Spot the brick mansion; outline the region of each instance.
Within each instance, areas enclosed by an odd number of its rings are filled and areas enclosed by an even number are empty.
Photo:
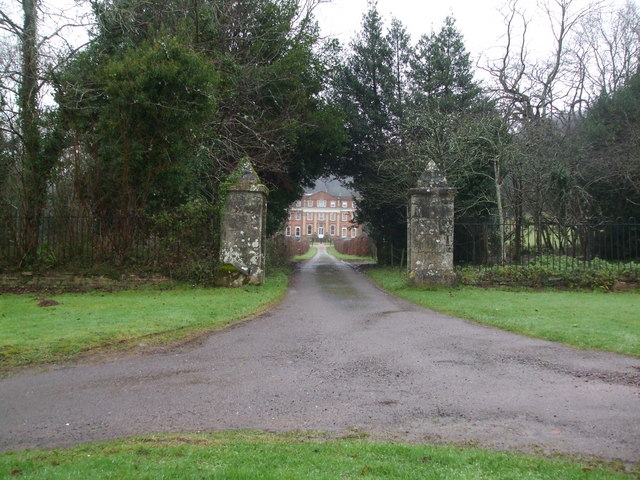
[[[292,204],[289,210],[287,223],[285,229],[285,235],[289,237],[325,240],[340,238],[354,238],[361,234],[361,228],[355,221],[355,200],[353,196],[335,196],[325,192],[317,192],[310,194],[305,194],[303,198]]]

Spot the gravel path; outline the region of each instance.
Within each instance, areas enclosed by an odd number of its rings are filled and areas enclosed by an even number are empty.
[[[386,438],[425,442],[471,442],[496,448],[576,454],[632,463],[640,461],[640,359],[607,353],[582,351],[545,341],[531,339],[435,313],[383,293],[350,266],[331,258],[321,248],[318,257],[298,267],[286,299],[270,312],[207,337],[195,345],[125,357],[96,364],[86,362],[46,372],[27,372],[0,380],[0,450],[58,446],[139,434],[248,428],[277,431],[312,429],[341,432],[355,428]]]

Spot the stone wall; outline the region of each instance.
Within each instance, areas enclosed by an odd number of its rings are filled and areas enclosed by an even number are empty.
[[[171,283],[171,279],[164,276],[158,276],[142,277],[130,274],[124,274],[117,278],[113,278],[102,276],[86,276],[69,273],[49,273],[40,275],[30,272],[19,272],[21,273],[0,274],[0,291],[11,292],[46,290],[64,291],[107,290],[119,290],[136,288],[149,285],[159,285]]]

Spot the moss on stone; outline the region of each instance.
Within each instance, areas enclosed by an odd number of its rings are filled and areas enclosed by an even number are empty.
[[[221,273],[233,273],[240,272],[238,268],[231,264],[223,264],[218,267],[218,271]]]

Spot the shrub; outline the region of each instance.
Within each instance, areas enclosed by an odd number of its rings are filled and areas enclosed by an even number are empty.
[[[157,244],[157,255],[154,261],[155,269],[175,279],[201,285],[212,285],[215,280],[215,272],[219,247],[219,229],[212,208],[200,199],[195,199],[171,211],[166,211],[156,215],[152,219],[152,232],[155,236],[154,240]]]
[[[612,290],[617,282],[627,282],[636,283],[640,282],[640,265],[631,263],[625,264],[614,263],[599,259],[595,259],[590,262],[583,262],[570,257],[549,257],[541,256],[523,265],[513,265],[490,267],[462,267],[457,269],[457,279],[460,284],[473,285],[502,285],[536,287],[555,287],[601,289]]]

